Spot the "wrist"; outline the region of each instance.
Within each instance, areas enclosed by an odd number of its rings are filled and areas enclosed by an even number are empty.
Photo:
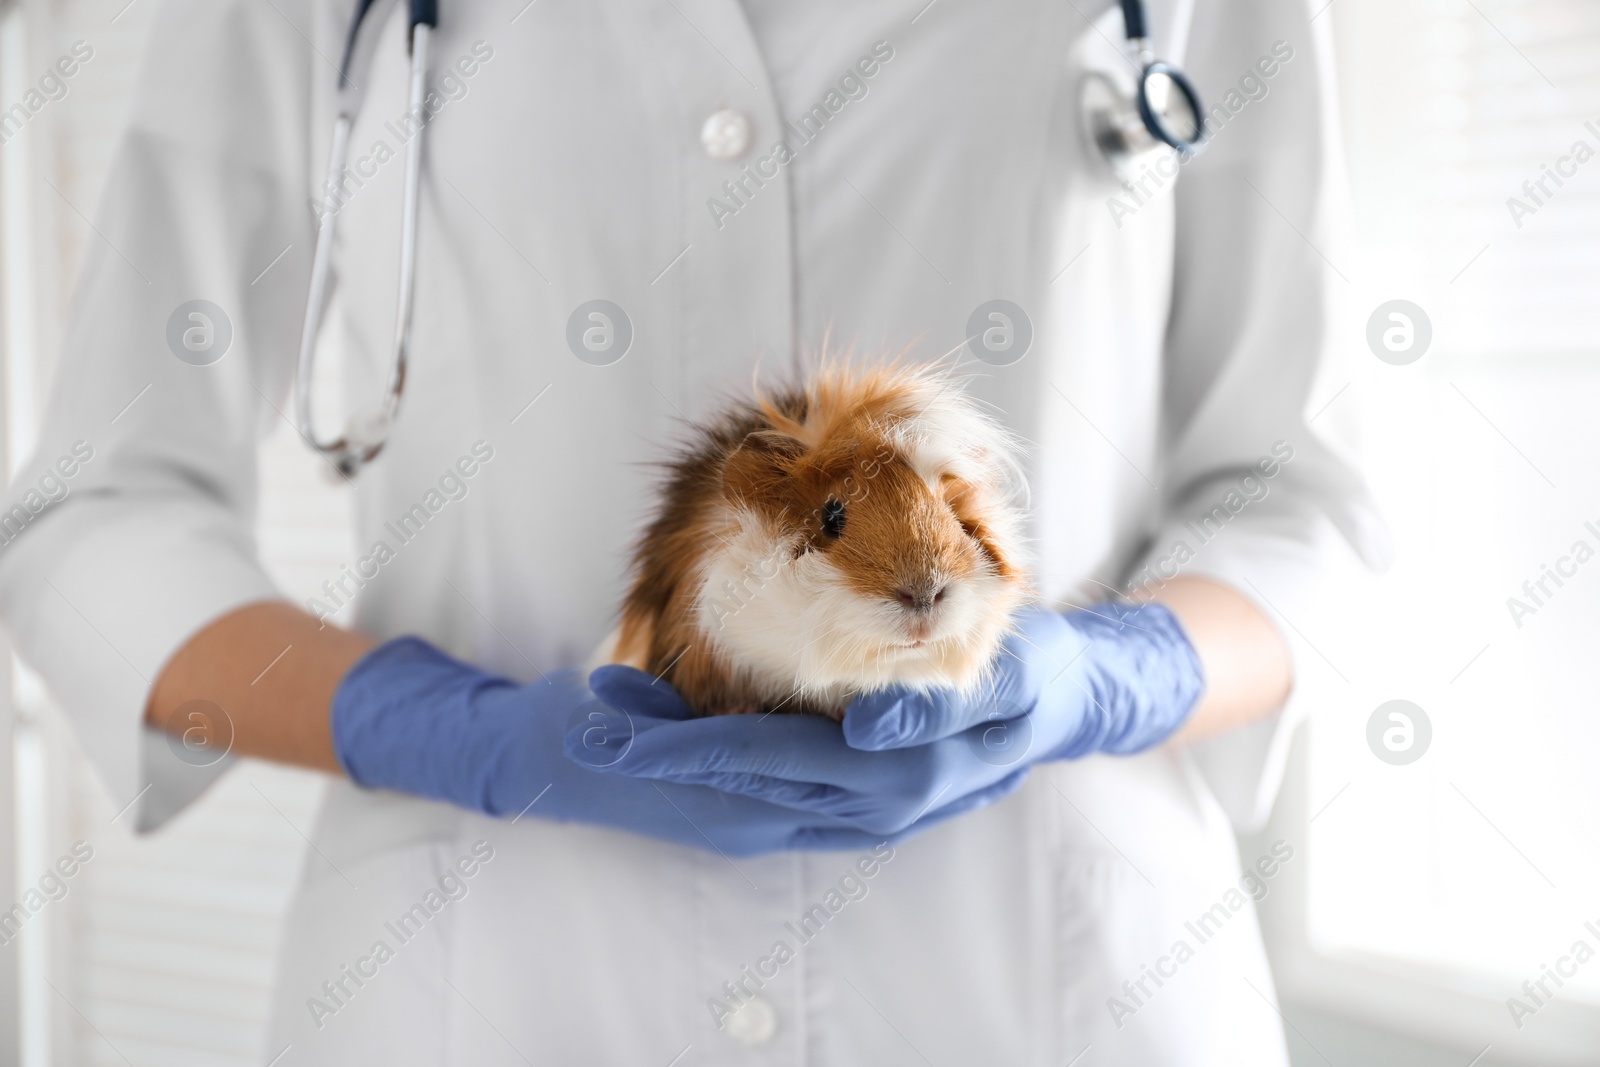
[[[378,645],[355,663],[341,681],[330,704],[330,729],[336,759],[349,778],[364,788],[393,790],[446,801],[471,810],[496,815],[489,788],[492,767],[505,748],[505,732],[484,720],[498,716],[499,709],[480,699],[489,690],[514,688],[513,684],[451,657],[419,638],[406,636]]]
[[[1081,642],[1081,668],[1074,671],[1083,689],[1079,695],[1086,708],[1083,729],[1062,749],[1063,758],[1075,758],[1096,752],[1123,755],[1141,752],[1162,742],[1180,729],[1197,706],[1206,684],[1200,659],[1177,617],[1166,606],[1156,603],[1137,604],[1117,601],[1065,613],[1064,620]]]

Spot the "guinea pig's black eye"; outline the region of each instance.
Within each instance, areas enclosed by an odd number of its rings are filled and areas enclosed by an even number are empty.
[[[842,535],[846,520],[845,505],[837,500],[830,499],[823,506],[821,510],[821,525],[822,531],[828,538],[837,538]]]

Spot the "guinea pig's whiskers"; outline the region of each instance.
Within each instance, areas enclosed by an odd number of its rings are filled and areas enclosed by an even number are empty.
[[[1155,632],[1143,627],[1138,626],[1124,619],[1116,619],[1110,616],[1105,615],[1088,608],[1082,608],[1081,610],[1098,618],[1118,623],[1120,627],[1124,627],[1141,631],[1141,632],[1150,633]]]
[[[1053,677],[1048,684],[1053,684],[1063,674],[1087,651],[1084,647],[1070,660],[1063,664],[1060,671]],[[1048,654],[1048,650],[1043,648],[1019,632],[1015,636],[1017,640],[1028,645],[1035,650]],[[1016,653],[1006,648],[1004,653],[1020,660]],[[1052,656],[1056,663],[1061,663],[1059,658]]]
[[[791,654],[791,659],[799,660],[801,654],[807,651],[822,640],[827,635],[825,631],[820,631],[817,635],[803,645],[796,649]]]
[[[784,700],[767,711],[758,722],[763,721],[766,717],[779,711],[784,705],[788,703],[803,692],[803,687],[798,687],[793,691]]]
[[[1124,598],[1124,592],[1108,584],[1090,576],[1086,576],[1085,580],[1106,590],[1111,594],[1113,599],[1119,600]]]

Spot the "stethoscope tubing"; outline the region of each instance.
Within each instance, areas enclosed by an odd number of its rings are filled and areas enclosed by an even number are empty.
[[[424,105],[432,35],[437,23],[437,0],[410,0],[409,23],[410,69],[407,104],[419,127],[407,144],[402,201],[401,242],[393,356],[381,408],[362,425],[353,419],[342,434],[329,440],[319,436],[314,426],[312,392],[317,346],[333,280],[332,260],[339,210],[326,202],[319,222],[297,364],[296,387],[296,419],[299,432],[315,450],[329,458],[343,475],[349,477],[381,453],[403,397],[412,345],[420,204],[421,165],[428,115]],[[375,8],[391,9],[393,0],[362,0],[349,33],[339,73],[339,111],[333,131],[325,190],[337,190],[346,167],[351,133],[362,101],[364,83],[382,19],[368,20]]]
[[[297,364],[295,407],[298,431],[316,451],[328,457],[346,478],[379,455],[397,416],[407,380],[413,338],[422,157],[428,114],[424,106],[431,39],[438,22],[438,0],[408,0],[408,40],[410,52],[409,107],[419,126],[407,144],[402,203],[401,241],[393,357],[382,404],[373,416],[349,420],[343,433],[329,440],[318,436],[313,422],[312,386],[318,341],[333,282],[332,253],[339,209],[325,201],[319,222]],[[1141,123],[1154,139],[1187,156],[1199,146],[1206,136],[1199,95],[1181,69],[1154,57],[1148,48],[1146,13],[1142,0],[1120,0],[1125,33],[1141,69],[1133,101]],[[338,76],[339,109],[333,132],[325,191],[338,190],[346,166],[352,130],[360,109],[378,33],[386,19],[370,17],[376,12],[386,14],[398,0],[360,0],[345,45]],[[1197,122],[1192,140],[1171,129],[1149,97],[1151,80],[1162,75],[1184,96]]]

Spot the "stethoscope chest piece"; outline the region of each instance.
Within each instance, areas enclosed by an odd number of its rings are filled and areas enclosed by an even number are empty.
[[[1095,71],[1085,74],[1080,87],[1081,120],[1086,134],[1120,181],[1128,182],[1165,153],[1174,153],[1185,159],[1199,148],[1205,139],[1204,112],[1197,92],[1180,68],[1155,57],[1146,38],[1144,6],[1136,0],[1122,0],[1130,60],[1134,69],[1127,74]]]
[[[1090,141],[1118,180],[1126,182],[1136,177],[1142,165],[1168,149],[1148,133],[1135,108],[1128,106],[1132,90],[1125,82],[1120,85],[1113,75],[1098,71],[1090,71],[1083,76],[1080,92],[1081,127]]]

